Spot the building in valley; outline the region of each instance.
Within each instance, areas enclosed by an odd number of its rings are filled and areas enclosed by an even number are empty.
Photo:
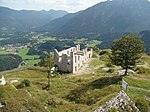
[[[80,50],[80,45],[76,45],[76,47],[72,47],[59,52],[55,49],[54,51],[54,55],[55,65],[58,69],[58,71],[64,72],[73,73],[77,72],[84,64],[90,60],[91,57],[92,59],[93,50],[91,49],[87,49],[87,48]]]

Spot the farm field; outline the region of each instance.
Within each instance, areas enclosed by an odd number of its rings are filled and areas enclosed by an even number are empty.
[[[1,48],[0,53],[1,54],[14,54],[16,52],[10,51],[2,50]]]
[[[38,55],[34,55],[30,56],[32,55],[27,55],[29,48],[23,48],[19,50],[18,55],[20,55],[21,56],[24,61],[25,59],[26,65],[24,65],[29,67],[30,66],[34,66],[34,64],[38,64],[38,62],[40,62],[39,56]]]

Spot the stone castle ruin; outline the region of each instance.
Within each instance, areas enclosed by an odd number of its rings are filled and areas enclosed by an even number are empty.
[[[91,57],[92,57],[93,51],[92,49],[88,50],[87,48],[80,50],[80,45],[76,45],[76,47],[72,47],[59,52],[55,49],[54,52],[54,57],[55,65],[58,69],[58,71],[64,72],[73,73],[77,72],[86,62],[88,62]]]

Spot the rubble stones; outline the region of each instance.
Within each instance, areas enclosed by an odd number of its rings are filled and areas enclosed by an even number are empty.
[[[123,91],[121,91],[116,95],[118,96],[113,97],[110,101],[106,102],[106,104],[100,107],[98,107],[100,108],[94,111],[95,112],[108,112],[112,109],[120,110],[124,112],[132,111],[133,112],[141,112],[139,110],[135,105],[130,99],[127,94]]]
[[[0,85],[5,85],[6,83],[6,81],[3,75],[1,79],[0,77]]]
[[[0,102],[0,108],[4,107],[6,104],[5,102]]]

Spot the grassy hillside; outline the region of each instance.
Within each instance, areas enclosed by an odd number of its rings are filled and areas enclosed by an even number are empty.
[[[13,88],[8,82],[6,86],[0,86],[0,100],[1,102],[5,102],[6,104],[6,106],[2,108],[0,108],[0,112],[21,112],[19,111],[25,112],[29,111],[36,112],[45,112],[46,110],[44,108],[43,104],[32,97],[31,98],[25,90],[17,90],[14,88]]]
[[[47,90],[43,89],[47,84],[47,72],[43,72],[39,70],[29,69],[21,71],[17,71],[3,74],[7,81],[7,86],[0,86],[0,101],[6,102],[6,106],[2,109],[8,112],[13,112],[11,111],[20,112],[20,108],[24,112],[28,110],[35,112],[42,112],[42,111],[46,112],[45,108],[52,112],[91,112],[93,111],[117,94],[121,89],[121,78],[116,72],[122,68],[110,64],[106,54],[104,54],[100,59],[96,58],[93,58],[89,66],[92,71],[84,74],[72,75],[74,74],[64,74],[58,75],[51,79],[51,87]],[[150,97],[150,72],[148,71],[150,66],[150,56],[144,55],[141,60],[140,60],[136,69],[144,64],[145,66],[143,67],[145,72],[140,73],[138,68],[138,73],[133,74],[129,74],[129,75],[123,78],[128,84],[128,89],[127,93],[134,102],[136,102],[140,99],[145,102],[143,105],[148,105]],[[31,86],[20,89],[18,88],[20,84],[24,79],[28,79],[31,83]],[[12,84],[19,89],[15,90],[9,82],[13,80],[17,80],[20,81]],[[142,112],[146,112],[146,109],[141,108]],[[31,97],[28,93],[24,91],[27,90],[31,95]]]

